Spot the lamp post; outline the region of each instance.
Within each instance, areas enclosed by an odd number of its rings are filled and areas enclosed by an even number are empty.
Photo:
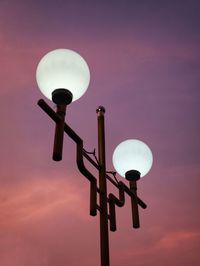
[[[113,163],[117,172],[129,182],[129,187],[124,183],[116,178],[116,172],[106,172],[105,143],[104,117],[105,109],[102,105],[96,109],[98,125],[98,159],[95,152],[91,153],[87,152],[84,148],[82,140],[65,121],[66,108],[72,102],[80,98],[88,88],[90,79],[90,73],[88,65],[82,57],[77,53],[71,50],[65,49],[57,49],[45,55],[38,64],[36,75],[37,84],[44,96],[51,100],[56,104],[57,108],[56,112],[42,99],[38,101],[38,104],[55,123],[55,132],[53,154],[53,160],[58,161],[62,160],[63,138],[65,132],[76,144],[76,160],[79,171],[90,181],[90,216],[96,216],[98,211],[100,215],[100,242],[101,266],[110,266],[109,253],[109,231],[116,231],[116,206],[123,207],[125,203],[125,194],[131,198],[133,228],[140,228],[138,206],[139,204],[142,208],[146,208],[146,204],[137,196],[137,181],[142,177],[148,173],[152,165],[153,157],[150,149],[144,142],[134,139],[124,141],[117,146],[113,154]],[[99,173],[99,181],[97,185],[97,179],[85,166],[85,159],[97,169]],[[118,197],[111,193],[107,193],[107,181],[111,182],[119,191]]]

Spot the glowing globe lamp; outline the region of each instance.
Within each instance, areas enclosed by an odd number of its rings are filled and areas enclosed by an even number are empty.
[[[126,177],[126,179],[131,180],[131,175],[137,174],[136,175],[138,180],[141,176],[142,177],[148,173],[152,166],[153,160],[153,156],[151,151],[149,147],[143,142],[139,140],[135,139],[129,139],[122,142],[118,145],[114,151],[113,156],[113,164],[116,170],[122,177]]]
[[[62,97],[67,98],[63,101],[67,104],[80,98],[86,91],[88,87],[90,79],[90,73],[89,68],[86,62],[79,54],[74,51],[67,49],[56,49],[46,54],[40,61],[37,67],[36,74],[36,78],[38,86],[41,91],[48,99],[53,100],[56,104],[62,102]]]

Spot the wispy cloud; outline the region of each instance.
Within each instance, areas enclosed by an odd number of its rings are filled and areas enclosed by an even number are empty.
[[[200,231],[192,231],[186,230],[184,231],[179,231],[167,234],[162,237],[157,244],[157,248],[160,249],[172,249],[180,246],[181,245],[188,245],[190,241],[194,241],[198,240],[200,244]]]
[[[87,210],[84,215],[85,208],[84,203],[81,198],[81,193],[76,193],[74,187],[70,186],[66,180],[62,179],[35,179],[31,178],[29,182],[25,182],[25,184],[20,183],[19,185],[15,185],[15,187],[10,186],[8,187],[5,186],[0,188],[0,226],[1,230],[11,227],[15,227],[21,225],[30,221],[41,219],[45,219],[45,215],[53,215],[64,208],[68,212],[83,218],[87,215]]]

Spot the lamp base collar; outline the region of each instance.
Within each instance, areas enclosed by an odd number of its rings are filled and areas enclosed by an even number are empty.
[[[131,171],[127,171],[125,174],[125,178],[129,181],[136,181],[140,179],[140,175],[141,175],[139,171],[135,170],[129,170]]]
[[[52,92],[52,101],[56,104],[65,104],[67,105],[71,103],[73,98],[73,96],[71,92],[69,90],[60,88],[61,89],[57,89]]]

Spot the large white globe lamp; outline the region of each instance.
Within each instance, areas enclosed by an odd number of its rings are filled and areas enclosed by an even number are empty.
[[[48,99],[52,100],[56,103],[60,103],[56,101],[58,101],[60,97],[67,97],[72,99],[66,99],[66,104],[68,104],[72,101],[79,99],[86,91],[88,87],[90,79],[90,73],[89,68],[85,60],[76,52],[72,50],[66,49],[56,49],[46,54],[40,61],[37,67],[36,74],[36,78],[38,86],[41,91]]]

